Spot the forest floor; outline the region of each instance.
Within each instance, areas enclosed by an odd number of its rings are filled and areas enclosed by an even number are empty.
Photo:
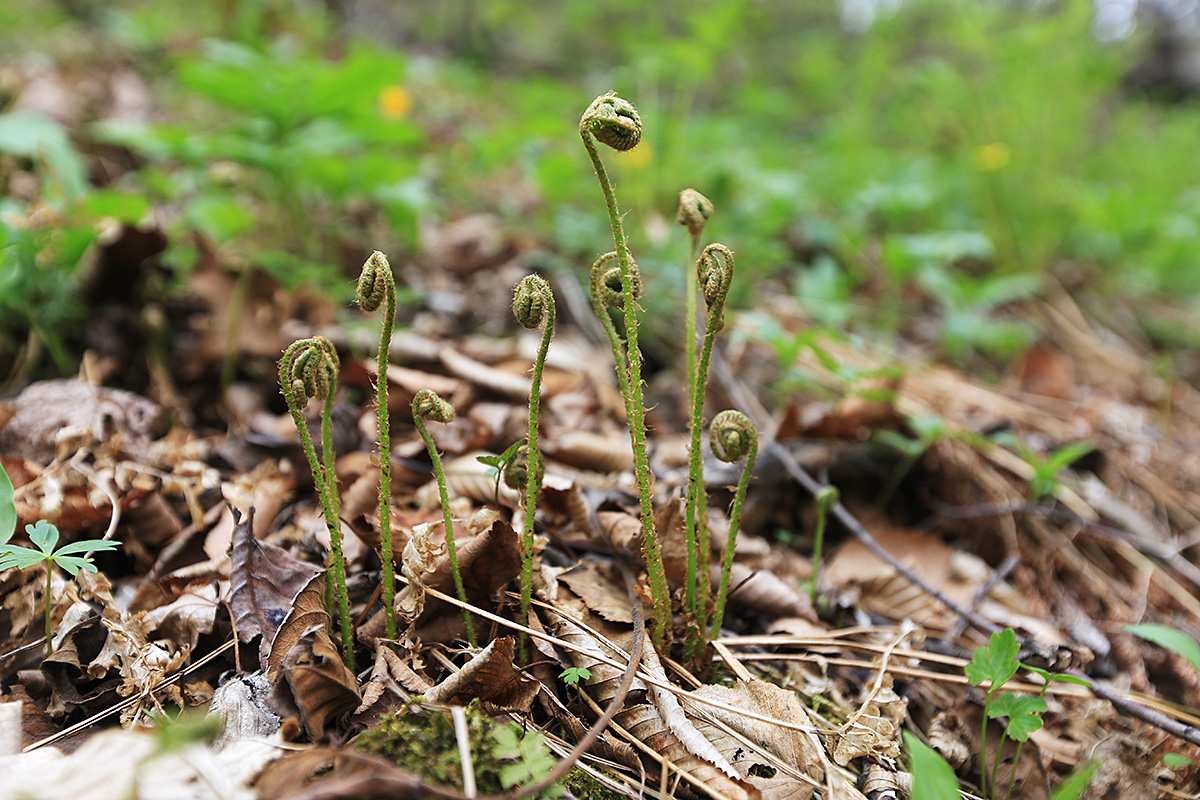
[[[489,217],[471,217],[442,229],[419,256],[395,267],[398,282],[451,301],[409,318],[390,348],[391,526],[398,579],[399,635],[386,639],[381,609],[374,331],[320,298],[284,294],[266,277],[252,284],[243,309],[235,377],[221,401],[219,386],[233,279],[215,264],[202,265],[185,288],[192,314],[157,346],[132,338],[86,355],[78,378],[30,383],[0,405],[0,455],[14,485],[19,527],[47,519],[69,540],[119,539],[120,549],[96,554],[98,574],[51,572],[54,654],[45,656],[42,568],[0,572],[0,687],[21,716],[0,719],[25,754],[3,757],[2,797],[362,797],[412,790],[454,796],[464,792],[452,725],[436,708],[469,705],[480,792],[497,794],[546,776],[615,696],[619,713],[582,759],[568,786],[574,794],[659,792],[727,797],[892,797],[905,782],[904,728],[946,757],[978,795],[980,755],[1002,762],[997,792],[1005,791],[1015,761],[1015,798],[1043,798],[1080,764],[1101,763],[1086,797],[1190,797],[1197,789],[1200,683],[1195,662],[1125,629],[1149,622],[1197,635],[1200,577],[1194,558],[1200,519],[1200,395],[1187,383],[1166,384],[1142,356],[1084,316],[1066,293],[1025,307],[1046,334],[997,387],[932,363],[898,363],[867,348],[833,344],[797,364],[828,390],[823,400],[777,392],[772,352],[749,337],[723,335],[706,414],[737,407],[756,423],[761,441],[734,554],[730,605],[720,634],[700,656],[683,657],[688,625],[676,591],[673,642],[657,659],[647,637],[632,692],[618,692],[649,603],[625,406],[580,281],[558,281],[559,323],[544,375],[540,440],[547,462],[538,514],[533,612],[518,620],[523,499],[477,457],[500,454],[524,435],[537,332],[519,332],[508,316],[511,287],[526,273],[520,243],[506,240]],[[343,667],[323,585],[330,534],[277,382],[276,358],[293,339],[324,334],[341,356],[332,426],[354,645],[354,670]],[[686,582],[682,495],[687,477],[686,399],[679,366],[660,362],[646,381],[656,520],[673,588]],[[1077,677],[1047,686],[1043,721],[1019,751],[996,718],[981,742],[985,689],[967,683],[972,655],[1003,627],[1016,630],[1022,663]],[[451,402],[458,418],[429,427],[443,458],[476,647],[468,644],[448,565],[438,490],[408,405],[425,388]],[[719,463],[705,447],[714,565],[724,550],[729,498],[741,466]],[[831,518],[814,604],[804,586],[813,579],[814,487],[837,485],[843,502]],[[786,331],[804,329],[804,312],[789,299],[762,306]],[[1037,697],[1043,679],[1023,668],[1005,689]],[[1067,467],[1054,454],[1079,441],[1094,447]],[[226,725],[216,732],[176,709],[206,710]],[[519,728],[496,727],[483,711],[520,722]],[[846,374],[877,376],[848,385]]]

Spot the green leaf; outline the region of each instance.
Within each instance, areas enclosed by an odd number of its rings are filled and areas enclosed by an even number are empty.
[[[1151,642],[1174,651],[1188,660],[1196,669],[1200,672],[1200,647],[1194,639],[1186,634],[1173,628],[1164,625],[1148,623],[1137,625],[1126,625],[1126,630]]]
[[[913,784],[911,796],[923,800],[961,800],[957,779],[952,768],[938,753],[923,743],[908,731],[904,731],[903,735],[910,758],[910,771],[913,776]]]
[[[26,530],[30,537],[31,542],[41,550],[47,556],[51,556],[59,538],[59,532],[57,528],[45,520],[40,520],[35,523],[26,526]]]
[[[81,569],[95,574],[98,570],[89,557],[67,556],[48,558],[74,577]]]
[[[68,555],[83,552],[89,552],[106,551],[118,549],[121,541],[111,540],[82,540],[65,545],[54,552],[54,556],[56,559],[64,555]]]
[[[1023,664],[1022,668],[1042,677],[1046,682],[1062,682],[1090,688],[1091,684],[1088,680],[1075,676],[1062,673],[1052,673],[1047,670]]]
[[[1055,789],[1047,800],[1078,800],[1087,789],[1100,765],[1100,762],[1092,762],[1082,766],[1062,781]]]
[[[1039,715],[1047,710],[1047,705],[1041,698],[1025,695],[1015,695],[1007,692],[987,706],[988,718],[1007,717],[1009,720],[1005,734],[1017,741],[1023,742],[1027,740],[1029,733],[1042,727],[1043,721]]]
[[[591,676],[591,671],[587,668],[578,668],[572,667],[564,670],[559,676],[567,685],[573,685],[577,683],[581,680],[588,680]]]
[[[14,488],[9,477],[0,461],[0,545],[6,544],[11,538],[15,531],[17,520],[15,505],[15,495]]]
[[[1173,769],[1190,765],[1197,763],[1191,759],[1176,753],[1165,753],[1162,758],[1164,765]]]
[[[1017,659],[1019,650],[1014,631],[1009,627],[991,635],[988,646],[976,649],[970,662],[964,669],[971,685],[981,686],[986,680],[991,682],[990,692],[1002,686],[1014,676],[1019,666]]]
[[[32,549],[7,544],[0,552],[0,569],[8,569],[12,568],[25,569],[48,560],[46,554]]]

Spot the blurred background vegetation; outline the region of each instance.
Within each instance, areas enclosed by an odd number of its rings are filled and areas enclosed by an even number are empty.
[[[595,95],[614,88],[640,106],[647,134],[640,148],[611,160],[636,255],[652,283],[647,301],[660,336],[678,340],[686,233],[672,221],[679,189],[695,186],[718,208],[706,234],[738,252],[740,329],[769,341],[782,361],[814,340],[761,311],[766,299],[791,296],[818,330],[922,348],[929,355],[997,375],[1039,335],[1021,304],[1066,288],[1088,309],[1146,344],[1184,353],[1200,341],[1194,320],[1200,308],[1200,183],[1198,81],[1188,71],[1195,23],[1166,5],[1108,0],[812,0],[796,3],[733,0],[566,2],[543,0],[216,0],[204,4],[179,0],[0,0],[0,364],[6,375],[73,371],[98,305],[169,298],[206,259],[245,282],[267,274],[289,289],[348,299],[363,255],[378,248],[398,262],[420,251],[427,231],[466,215],[489,211],[539,270],[577,274],[611,243],[590,168],[577,139],[577,118]],[[114,290],[117,258],[147,261],[153,268]],[[130,245],[130,230],[152,240]]]

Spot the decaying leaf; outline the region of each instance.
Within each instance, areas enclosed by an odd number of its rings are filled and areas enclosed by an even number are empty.
[[[282,623],[291,611],[295,597],[323,571],[313,565],[298,560],[280,548],[257,541],[252,532],[254,511],[252,507],[245,517],[237,516],[232,541],[232,567],[230,587],[230,601],[239,640],[249,643],[255,636],[262,635],[259,649],[261,663],[266,667],[272,642]]]
[[[208,713],[221,721],[221,732],[213,745],[218,750],[231,742],[248,738],[265,738],[280,729],[281,719],[270,706],[269,699],[271,689],[269,681],[260,671],[252,674],[236,676],[218,687],[210,701]]]
[[[279,666],[280,679],[275,685],[275,698],[285,709],[289,701],[293,703],[309,737],[316,741],[323,736],[328,721],[359,706],[361,701],[354,675],[347,668],[328,634],[327,622],[314,624],[300,632],[295,642],[284,655]]]
[[[585,604],[589,610],[612,622],[632,623],[632,618],[627,593],[612,580],[606,565],[593,561],[586,561],[578,566],[558,576],[558,580],[569,587]]]
[[[491,642],[455,673],[424,693],[428,702],[446,705],[467,705],[472,699],[480,699],[487,706],[503,710],[527,712],[541,685],[517,670],[513,664],[514,642],[513,637],[500,637]]]
[[[867,756],[896,760],[900,758],[900,729],[906,717],[907,701],[894,692],[892,675],[884,673],[879,680],[868,682],[867,697],[842,728],[831,756],[837,765],[846,766],[852,759]]]
[[[781,728],[707,705],[704,701],[711,700],[751,711],[757,714],[794,723],[805,718],[805,711],[794,693],[757,681],[737,689],[706,686],[692,693],[663,689],[653,685],[668,683],[651,645],[645,642],[643,668],[655,684],[635,678],[629,700],[613,721],[680,769],[726,797],[742,800],[763,797],[803,800],[812,796],[824,774],[817,747],[803,732]],[[580,648],[570,653],[574,667],[587,668],[592,675],[583,681],[603,706],[614,696],[621,670],[598,659],[598,655],[620,660],[623,656],[586,629],[562,616],[554,624],[559,637]],[[768,754],[757,758],[749,755],[757,746]]]
[[[103,442],[119,439],[125,452],[150,463],[149,448],[162,416],[161,407],[148,399],[124,390],[98,387],[79,379],[63,379],[32,383],[4,405],[13,415],[0,431],[0,451],[10,458],[25,458],[44,466],[55,458],[56,444],[66,431],[85,431],[93,442]]]
[[[685,706],[697,729],[711,741],[716,749],[727,757],[745,780],[760,791],[763,800],[805,800],[813,796],[824,777],[819,745],[812,734],[776,725],[744,715],[695,702],[697,698],[712,700],[769,718],[798,724],[807,718],[804,707],[795,693],[755,678],[750,681],[741,681],[731,687],[713,685],[703,686],[684,696]]]

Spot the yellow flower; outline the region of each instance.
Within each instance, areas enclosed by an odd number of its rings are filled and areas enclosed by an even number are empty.
[[[399,120],[405,118],[412,109],[412,97],[406,89],[396,84],[385,88],[381,91],[378,100],[378,106],[381,113],[385,118],[392,120]]]
[[[974,153],[974,163],[977,170],[984,171],[993,171],[1001,169],[1009,164],[1011,157],[1010,147],[1003,143],[990,143],[977,147]]]
[[[652,159],[653,154],[652,149],[648,142],[643,140],[640,144],[632,149],[618,153],[617,157],[623,160],[631,167],[637,169],[645,167]]]

